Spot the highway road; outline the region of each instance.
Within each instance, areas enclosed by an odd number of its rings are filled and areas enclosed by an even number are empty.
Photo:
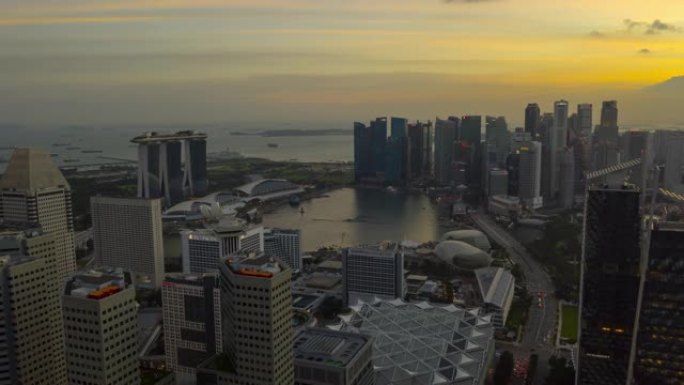
[[[505,249],[511,257],[523,270],[526,280],[526,287],[528,291],[534,298],[528,316],[528,320],[523,332],[523,339],[516,349],[511,349],[516,354],[531,354],[533,349],[540,356],[540,368],[536,383],[545,376],[546,362],[552,353],[556,350],[555,343],[555,329],[557,321],[557,312],[558,302],[555,296],[555,287],[549,275],[538,262],[534,260],[525,247],[514,237],[485,214],[478,212],[474,212],[469,215],[480,229],[485,233],[495,242]],[[543,292],[543,308],[538,307],[537,292]]]

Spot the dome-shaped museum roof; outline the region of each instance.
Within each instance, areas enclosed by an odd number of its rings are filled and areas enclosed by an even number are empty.
[[[463,269],[475,269],[489,266],[492,260],[489,254],[476,247],[462,241],[447,240],[439,243],[434,251],[436,256],[444,262],[453,264],[457,267]]]
[[[465,229],[467,230],[459,230],[451,231],[446,233],[442,236],[441,241],[446,241],[450,240],[457,241],[461,241],[469,244],[481,250],[485,251],[489,251],[491,247],[489,240],[485,234],[477,230]]]

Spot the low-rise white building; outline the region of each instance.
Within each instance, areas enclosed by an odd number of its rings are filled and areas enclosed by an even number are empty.
[[[492,322],[495,327],[504,327],[506,323],[509,311],[514,297],[515,285],[515,279],[509,271],[499,267],[489,267],[475,270],[475,274],[483,301],[483,305],[482,309],[483,313],[492,315]]]

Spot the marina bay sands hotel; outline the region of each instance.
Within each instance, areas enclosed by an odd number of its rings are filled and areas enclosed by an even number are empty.
[[[149,198],[165,198],[167,206],[181,201],[186,197],[201,196],[207,194],[208,184],[206,166],[206,134],[193,131],[180,131],[172,134],[150,132],[133,138],[130,142],[138,144],[139,169],[138,174],[138,197]]]

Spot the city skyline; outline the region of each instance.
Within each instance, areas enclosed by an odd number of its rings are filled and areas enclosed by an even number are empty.
[[[0,151],[0,385],[436,385],[684,385],[684,141],[684,1],[614,2],[519,0],[351,0],[331,2],[308,0],[5,0],[0,2]]]
[[[461,113],[506,115],[516,125],[523,120],[512,113],[531,100],[545,105],[559,99],[597,104],[604,99],[624,99],[626,123],[681,122],[684,118],[674,106],[676,92],[643,89],[683,74],[681,68],[684,4],[663,0],[647,4],[596,4],[584,0],[562,5],[563,17],[555,17],[559,4],[537,1],[423,1],[411,0],[367,2],[353,1],[322,5],[309,0],[277,1],[106,1],[95,3],[76,0],[57,6],[46,1],[26,3],[11,1],[0,5],[1,48],[3,53],[3,91],[15,96],[0,104],[3,122],[22,124],[207,123],[259,118],[268,121],[341,121],[343,116],[404,114],[424,118],[451,113],[456,107]]]

